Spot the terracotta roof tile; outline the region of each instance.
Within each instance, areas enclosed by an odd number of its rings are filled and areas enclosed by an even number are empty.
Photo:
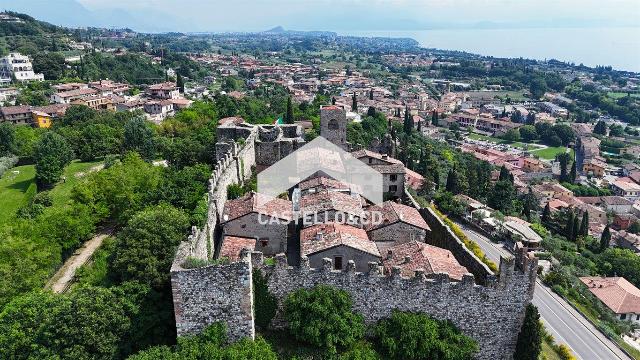
[[[348,214],[352,214],[361,217],[364,215],[364,211],[362,207],[361,197],[333,191],[321,190],[320,191],[312,194],[308,194],[302,197],[300,203],[300,210],[304,213],[317,213],[332,210],[340,211]]]
[[[356,249],[376,256],[380,256],[378,249],[374,242],[370,241],[364,230],[353,226],[330,222],[322,224],[318,224],[302,229],[300,235],[301,253],[306,256],[338,246],[342,245]]]
[[[236,219],[251,213],[256,213],[270,216],[289,221],[292,217],[292,204],[290,201],[277,198],[270,198],[264,195],[254,192],[250,192],[237,199],[227,201],[223,211],[223,221],[226,222]]]
[[[243,249],[247,249],[251,251],[255,250],[256,240],[252,238],[248,238],[231,236],[225,236],[223,240],[222,245],[220,251],[220,258],[226,257],[232,262],[237,262],[240,258],[240,254]]]
[[[388,248],[388,254],[383,254],[383,258],[382,262],[386,273],[390,273],[391,269],[395,266],[400,266],[402,270],[402,275],[408,277],[412,277],[416,269],[423,269],[426,275],[438,273],[448,273],[451,278],[457,280],[461,280],[463,275],[469,272],[467,269],[458,263],[453,254],[448,250],[416,241],[412,241]]]
[[[367,222],[366,226],[366,230],[369,231],[385,227],[399,222],[403,222],[416,227],[427,230],[431,230],[427,224],[418,211],[418,210],[412,207],[397,203],[393,201],[387,201],[381,204],[372,206],[367,209],[367,217],[372,218],[371,213],[378,212],[382,214],[382,223],[374,224]]]
[[[622,277],[611,277],[607,278],[599,277],[583,277],[579,279],[588,287],[591,292],[616,314],[629,313],[633,313],[640,314],[640,289],[639,289]]]

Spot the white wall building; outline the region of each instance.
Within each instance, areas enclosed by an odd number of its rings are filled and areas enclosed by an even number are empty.
[[[11,53],[0,60],[0,83],[10,83],[14,77],[17,82],[33,81],[44,81],[44,75],[34,73],[32,64],[29,57],[16,53]]]

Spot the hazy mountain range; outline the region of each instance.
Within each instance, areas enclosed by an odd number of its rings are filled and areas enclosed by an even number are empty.
[[[381,0],[374,1],[346,0],[238,0],[234,2],[202,0],[0,0],[0,9],[18,11],[57,25],[72,27],[98,27],[129,28],[143,32],[165,32],[172,31],[195,32],[238,31],[260,31],[280,24],[289,29],[338,31],[415,30],[454,28],[476,28],[480,29],[503,28],[581,27],[616,26],[637,26],[640,11],[635,11],[632,3],[628,12],[620,6],[634,0],[617,0],[619,7],[613,10],[601,11],[583,2],[570,6],[573,0],[564,1],[561,8],[548,8],[554,6],[552,0],[537,0],[529,2],[521,0],[510,2],[495,0],[480,2],[464,0],[405,0],[401,1]],[[532,8],[530,14],[521,10],[526,9]],[[626,13],[625,18],[617,13]]]

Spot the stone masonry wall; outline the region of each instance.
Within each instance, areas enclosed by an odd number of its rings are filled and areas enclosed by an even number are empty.
[[[271,292],[279,299],[279,311],[271,325],[277,328],[285,325],[281,313],[283,301],[289,293],[300,288],[309,288],[319,284],[329,285],[349,292],[354,300],[354,310],[361,313],[369,324],[389,316],[393,309],[416,312],[424,312],[436,318],[450,320],[465,334],[477,340],[480,348],[477,359],[511,359],[524,316],[525,307],[532,300],[537,265],[537,261],[521,255],[519,264],[524,268],[516,267],[515,258],[503,258],[500,265],[500,275],[496,282],[488,286],[476,285],[472,274],[466,274],[460,282],[452,282],[447,274],[436,274],[434,278],[426,278],[423,271],[416,271],[416,275],[411,278],[401,277],[399,268],[395,268],[392,275],[387,277],[381,275],[380,269],[376,263],[371,263],[368,273],[355,272],[355,263],[349,261],[346,271],[333,271],[331,259],[325,259],[322,269],[310,269],[308,259],[303,258],[300,267],[288,267],[283,256],[277,257],[277,266],[265,266],[260,263],[261,255],[254,253],[254,265],[263,268],[268,275],[268,285]]]
[[[249,253],[245,251],[241,261],[227,265],[214,265],[190,270],[180,269],[171,271],[171,281],[177,332],[177,336],[200,333],[207,325],[220,321],[227,324],[229,339],[235,340],[247,337],[251,338],[255,336],[253,313],[252,266]]]

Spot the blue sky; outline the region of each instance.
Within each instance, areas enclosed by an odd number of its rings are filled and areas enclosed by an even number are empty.
[[[281,25],[288,29],[349,31],[356,30],[417,30],[429,28],[475,27],[546,27],[569,26],[599,26],[603,25],[624,26],[640,24],[640,0],[301,0],[134,0],[0,0],[0,8],[23,11],[45,20],[63,25],[75,25],[126,26],[143,31],[258,31]]]

